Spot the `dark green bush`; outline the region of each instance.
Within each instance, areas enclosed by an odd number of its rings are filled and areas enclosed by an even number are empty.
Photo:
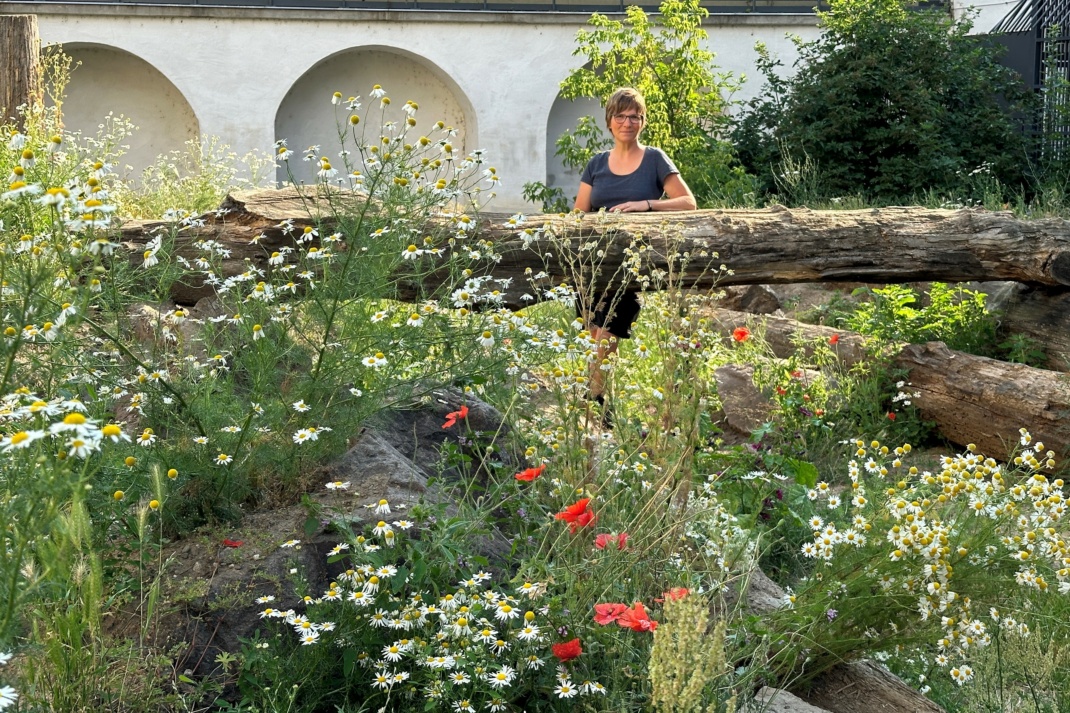
[[[983,167],[1011,190],[1021,186],[1028,148],[1018,124],[1031,110],[1032,97],[1015,73],[997,63],[997,47],[985,39],[968,35],[970,20],[955,22],[938,10],[912,10],[900,0],[831,0],[829,12],[819,12],[823,36],[812,42],[797,41],[800,53],[790,80],[777,77],[779,62],[761,47],[759,67],[768,80],[765,92],[747,105],[733,133],[743,165],[758,176],[764,191],[798,198],[858,195],[880,202],[903,201],[927,191],[960,192],[973,170]]]

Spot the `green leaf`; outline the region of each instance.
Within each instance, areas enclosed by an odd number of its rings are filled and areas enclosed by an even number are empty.
[[[357,659],[358,654],[356,650],[352,648],[346,648],[343,653],[343,668],[344,674],[348,677],[352,675]]]
[[[791,458],[786,458],[785,463],[786,467],[793,472],[795,482],[807,488],[812,488],[816,485],[819,473],[815,465],[809,462]]]
[[[314,516],[309,516],[304,523],[304,531],[307,537],[313,537],[320,530],[320,519]]]

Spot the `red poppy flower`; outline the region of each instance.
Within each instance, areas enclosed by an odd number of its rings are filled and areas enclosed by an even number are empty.
[[[238,548],[243,545],[243,541],[237,540],[224,539],[222,542],[222,546],[230,548]]]
[[[571,505],[561,512],[554,515],[555,519],[562,520],[569,522],[574,522],[583,514],[587,511],[590,498],[582,498]]]
[[[588,509],[579,515],[574,521],[570,522],[570,534],[575,534],[579,529],[590,525],[597,521],[597,515],[592,511]]]
[[[632,608],[624,610],[617,618],[615,623],[624,628],[629,628],[636,632],[653,631],[657,628],[658,622],[650,619],[642,603],[640,602],[635,602]]]
[[[893,412],[888,412],[887,414],[887,418],[893,422],[896,418],[896,414]]]
[[[468,413],[468,409],[467,405],[462,405],[459,410],[446,414],[446,421],[441,428],[445,429],[450,428],[456,424],[458,420],[463,420],[467,418]]]
[[[744,342],[749,338],[751,334],[750,330],[746,327],[741,326],[734,329],[732,333],[732,338],[737,342]]]
[[[782,395],[780,396],[786,395],[787,391],[785,388],[778,386],[775,389],[777,395]]]
[[[840,335],[837,333],[830,336],[828,340],[830,345],[836,345],[840,339]]]
[[[579,637],[570,641],[551,645],[553,655],[558,658],[561,662],[566,662],[579,657],[582,653],[582,647]]]
[[[624,612],[630,610],[626,605],[619,603],[603,603],[594,605],[595,612],[594,621],[603,626],[608,625],[616,621]]]
[[[602,550],[616,542],[616,549],[623,549],[628,546],[628,537],[630,536],[626,531],[619,534],[611,534],[607,532],[601,532],[595,538],[595,547]]]
[[[669,601],[676,601],[687,597],[690,593],[688,588],[682,587],[674,587],[664,593],[665,599]]]
[[[545,468],[545,464],[535,467],[526,469],[518,473],[514,476],[516,480],[528,482],[532,481],[540,476],[543,472]]]
[[[628,533],[610,534],[612,533],[601,533],[596,536],[594,544],[597,549],[601,550],[612,544],[616,544],[618,550],[624,550],[629,537]]]

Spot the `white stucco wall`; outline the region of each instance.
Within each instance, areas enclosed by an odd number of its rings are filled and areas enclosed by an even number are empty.
[[[352,49],[377,48],[383,69],[415,92],[425,90],[448,111],[462,112],[470,145],[476,139],[504,179],[494,207],[501,210],[530,210],[520,195],[524,182],[547,179],[548,129],[556,130],[558,117],[550,121],[559,83],[576,64],[573,54],[575,33],[588,16],[553,13],[483,13],[380,11],[326,11],[162,6],[74,5],[48,3],[5,3],[5,12],[37,14],[42,38],[45,43],[98,43],[124,50],[158,68],[192,107],[202,133],[219,137],[240,155],[252,149],[269,150],[276,138],[276,117],[290,91],[306,92],[311,113],[316,83],[322,75],[323,114],[331,116],[330,95],[333,91],[352,92],[319,71],[332,66],[333,58]],[[720,67],[737,75],[753,75],[754,42],[761,39],[790,66],[796,52],[786,33],[817,37],[814,17],[807,15],[750,15],[712,16],[705,25]],[[345,77],[357,85],[378,82],[402,102],[407,98],[381,79],[369,79],[373,64],[367,72],[350,66]],[[752,77],[739,94],[745,99],[761,90],[760,77]],[[292,125],[315,128],[312,118],[293,114]],[[280,129],[291,126],[284,110]],[[449,89],[454,106],[441,90]],[[392,64],[385,58],[404,57]]]
[[[388,121],[404,124],[406,115],[401,109],[407,100],[417,104],[415,135],[431,134],[437,121],[442,121],[457,132],[454,144],[462,156],[479,143],[473,108],[452,84],[452,80],[419,58],[393,50],[362,48],[341,52],[321,62],[297,80],[279,107],[275,120],[275,137],[287,140],[289,146],[298,155],[307,147],[314,144],[323,146],[323,154],[341,167],[343,162],[337,161],[339,150],[338,130],[340,125],[348,130],[348,111],[344,105],[332,106],[330,101],[334,91],[340,91],[345,99],[353,96],[362,97],[362,107],[357,113],[364,119],[355,129],[356,138],[366,134],[374,143],[380,135],[379,126]],[[310,181],[318,167],[316,163],[292,160],[288,168],[296,180]],[[375,84],[382,85],[392,102],[383,110],[380,101],[367,98]],[[357,160],[351,136],[346,144],[352,160]],[[280,167],[280,181],[288,179],[284,169]]]
[[[116,117],[125,117],[139,128],[123,142],[129,147],[116,169],[135,178],[161,154],[182,149],[187,141],[198,139],[200,135],[198,122],[193,110],[179,90],[161,73],[142,59],[111,46],[72,44],[65,46],[65,51],[75,62],[63,107],[64,128],[91,137],[98,136],[109,113]]]

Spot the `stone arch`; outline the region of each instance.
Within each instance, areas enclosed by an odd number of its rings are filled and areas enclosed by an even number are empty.
[[[162,154],[183,149],[186,142],[200,140],[199,122],[190,104],[180,90],[162,73],[147,61],[127,51],[108,45],[89,43],[65,43],[62,48],[75,62],[62,106],[64,127],[69,131],[80,131],[86,136],[96,136],[102,129],[109,113],[116,117],[123,115],[139,128],[125,141],[130,146],[116,168],[121,173],[128,171],[135,179]]]
[[[575,130],[580,118],[584,116],[593,116],[600,127],[604,123],[602,119],[604,112],[601,103],[598,99],[585,97],[573,100],[565,99],[559,94],[554,101],[547,119],[546,150],[546,186],[563,190],[570,207],[575,197],[582,169],[571,169],[566,167],[561,158],[556,155],[556,143],[558,138],[567,131]]]
[[[368,98],[375,83],[381,85],[393,102],[383,113],[383,121],[402,121],[406,117],[401,108],[409,99],[419,105],[415,131],[429,135],[434,124],[440,120],[457,130],[453,143],[465,152],[478,148],[475,111],[465,94],[451,77],[426,58],[402,49],[376,45],[350,48],[333,54],[314,65],[295,81],[279,106],[275,120],[276,139],[285,139],[297,159],[308,146],[320,145],[322,154],[332,159],[338,155],[338,125],[349,113],[344,106],[332,107],[330,100],[335,91],[341,92],[344,98],[359,96],[362,104],[360,115],[366,117],[371,106],[378,108],[379,100]],[[317,167],[311,162],[290,160],[289,169],[298,181],[312,181]],[[289,181],[285,167],[279,167],[279,181]]]

